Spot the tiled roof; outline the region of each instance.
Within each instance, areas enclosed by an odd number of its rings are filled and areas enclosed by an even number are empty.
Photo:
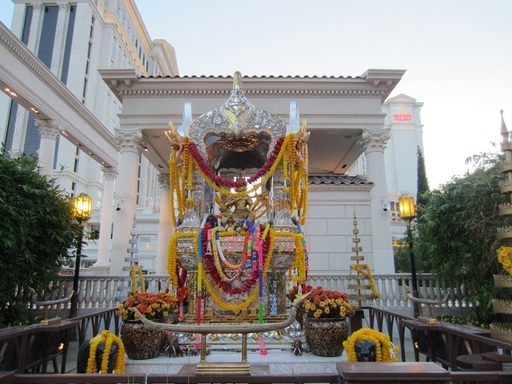
[[[331,184],[338,185],[372,185],[373,183],[366,180],[360,177],[354,176],[337,175],[335,176],[309,176],[308,180],[310,185],[327,185]]]

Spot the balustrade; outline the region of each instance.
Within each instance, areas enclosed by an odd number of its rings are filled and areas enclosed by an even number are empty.
[[[117,276],[81,276],[79,284],[79,309],[101,309],[114,307],[125,298],[123,294],[124,290],[119,288],[131,283],[123,281]],[[379,275],[373,275],[376,287],[380,295],[378,299],[363,301],[360,305],[367,306],[375,306],[389,308],[395,308],[412,307],[407,294],[407,287],[411,286],[411,275],[406,273],[399,274]],[[423,298],[433,300],[441,300],[447,293],[450,299],[442,306],[455,308],[468,306],[465,300],[467,293],[465,286],[454,286],[437,278],[432,274],[417,274],[419,296]],[[321,286],[326,289],[348,292],[348,274],[338,275],[309,275],[308,284],[314,286]],[[147,292],[153,292],[165,291],[168,287],[166,275],[146,275],[144,278]],[[52,298],[61,297],[71,294],[73,276],[64,276],[60,286],[53,287]]]

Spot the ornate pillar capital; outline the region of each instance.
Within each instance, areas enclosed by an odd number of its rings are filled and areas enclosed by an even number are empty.
[[[107,181],[113,181],[117,178],[118,174],[118,172],[116,168],[112,167],[102,167],[103,175],[103,179]]]
[[[57,0],[57,4],[59,8],[59,9],[64,11],[69,9],[70,7],[69,0],[59,0],[58,2]]]
[[[123,129],[115,129],[115,139],[118,145],[120,152],[133,152],[140,153],[141,150],[144,143],[142,132],[138,129],[127,130]]]
[[[42,138],[46,138],[50,139],[55,140],[59,134],[59,129],[58,125],[56,121],[52,120],[36,119],[35,124],[38,128],[39,133],[41,137]]]
[[[43,4],[42,0],[35,0],[30,3],[34,10],[39,11],[41,11],[43,8]]]
[[[375,130],[371,130],[365,129],[362,134],[362,138],[358,141],[364,152],[367,153],[376,151],[380,152],[384,152],[386,147],[386,143],[390,138],[390,129]]]

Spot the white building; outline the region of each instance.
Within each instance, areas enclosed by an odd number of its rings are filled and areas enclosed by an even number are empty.
[[[16,0],[11,34],[2,24],[0,32],[4,60],[0,64],[0,84],[7,94],[0,98],[0,111],[5,120],[0,122],[0,137],[10,152],[38,153],[42,171],[53,177],[73,196],[85,191],[91,197],[96,208],[87,229],[100,237],[98,241],[90,241],[84,252],[95,265],[96,269],[118,274],[127,248],[134,214],[137,219],[139,258],[145,270],[164,274],[169,233],[166,190],[168,149],[162,134],[170,120],[177,126],[184,123],[183,105],[191,105],[194,118],[220,105],[230,92],[230,77],[201,78],[179,77],[173,48],[163,40],[150,40],[133,0],[76,2],[63,0],[58,3],[47,1],[35,3]],[[325,274],[347,272],[351,256],[353,216],[357,212],[363,252],[376,273],[393,273],[391,212],[384,210],[385,203],[401,192],[415,193],[410,184],[402,185],[397,182],[412,169],[393,169],[398,164],[409,164],[415,168],[405,179],[416,180],[416,147],[421,145],[420,103],[402,95],[384,102],[405,72],[398,70],[369,70],[359,77],[253,77],[244,79],[244,88],[252,102],[294,124],[299,117],[306,120],[312,133],[310,141],[310,205],[306,231],[311,259],[311,273]],[[362,153],[365,159],[363,178],[348,176],[347,171]],[[408,144],[409,152],[402,154],[400,142],[412,129],[415,142]],[[391,115],[413,114],[412,124],[407,120],[393,121]]]

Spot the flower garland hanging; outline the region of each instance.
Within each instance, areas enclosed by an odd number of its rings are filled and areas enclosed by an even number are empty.
[[[498,260],[508,274],[512,274],[512,258],[511,260],[512,252],[512,247],[502,246],[497,250],[498,256]]]
[[[204,284],[210,295],[216,304],[221,308],[227,310],[238,311],[249,306],[257,296],[259,287],[258,278],[252,288],[252,292],[244,302],[238,304],[232,305],[225,302],[217,295],[214,288],[207,277],[206,270],[203,268],[202,275]],[[263,248],[263,252],[266,257],[264,261],[263,275],[265,278],[270,267],[273,254],[275,241],[275,231],[271,228],[265,228],[262,236],[264,241],[262,241]],[[255,269],[257,277],[259,274],[258,269]],[[221,235],[222,231],[218,234]],[[214,281],[216,280],[211,276]]]
[[[398,347],[392,344],[389,336],[369,328],[363,328],[351,334],[351,336],[342,344],[347,352],[348,362],[357,362],[357,355],[355,351],[355,345],[357,341],[366,340],[373,342],[375,346],[376,358],[376,362],[398,362],[398,358],[394,357],[399,351]]]
[[[192,142],[188,145],[191,149],[192,156],[201,174],[209,185],[218,192],[224,195],[235,196],[244,196],[257,191],[264,184],[265,184],[280,163],[284,154],[287,149],[287,142],[290,138],[290,134],[284,138],[280,138],[277,142],[272,153],[268,158],[264,165],[252,176],[246,180],[245,179],[236,181],[223,179],[215,174],[207,164],[195,146]],[[247,187],[247,183],[251,184],[251,190],[245,190],[232,192],[229,188],[239,189],[240,188]],[[259,179],[261,180],[256,184],[253,184]]]
[[[357,273],[362,275],[367,278],[370,284],[370,285],[374,299],[378,299],[380,296],[376,288],[375,284],[370,268],[368,264],[353,264],[349,267],[357,272]]]
[[[117,344],[118,348],[116,360],[114,368],[114,373],[121,374],[125,372],[125,352],[124,345],[121,339],[107,330],[104,330],[102,333],[97,335],[90,340],[90,347],[86,374],[92,374],[99,373],[97,364],[96,353],[99,344],[105,343],[105,348],[102,357],[100,372],[104,374],[108,373],[109,355],[114,342]]]
[[[168,252],[167,269],[171,283],[174,288],[178,288],[179,279],[177,273],[177,242],[179,238],[183,238],[188,237],[193,238],[198,235],[194,233],[175,233],[171,236],[171,240],[169,244]]]
[[[301,283],[306,279],[306,271],[304,254],[303,243],[302,241],[303,237],[302,233],[276,232],[275,231],[274,235],[280,237],[293,237],[295,241],[295,258],[294,263],[290,271],[289,278],[293,281]],[[291,271],[294,267],[297,271],[297,276],[292,276]]]
[[[207,239],[207,234],[211,224],[206,223],[203,232],[202,241],[203,251],[203,257],[206,268],[210,274],[211,278],[221,290],[222,290],[226,293],[233,295],[247,293],[254,285],[258,279],[258,271],[255,267],[248,271],[247,269],[245,281],[238,287],[231,284],[236,280],[230,279],[223,279],[215,265],[215,262],[212,254],[207,252],[207,248],[208,244]]]

